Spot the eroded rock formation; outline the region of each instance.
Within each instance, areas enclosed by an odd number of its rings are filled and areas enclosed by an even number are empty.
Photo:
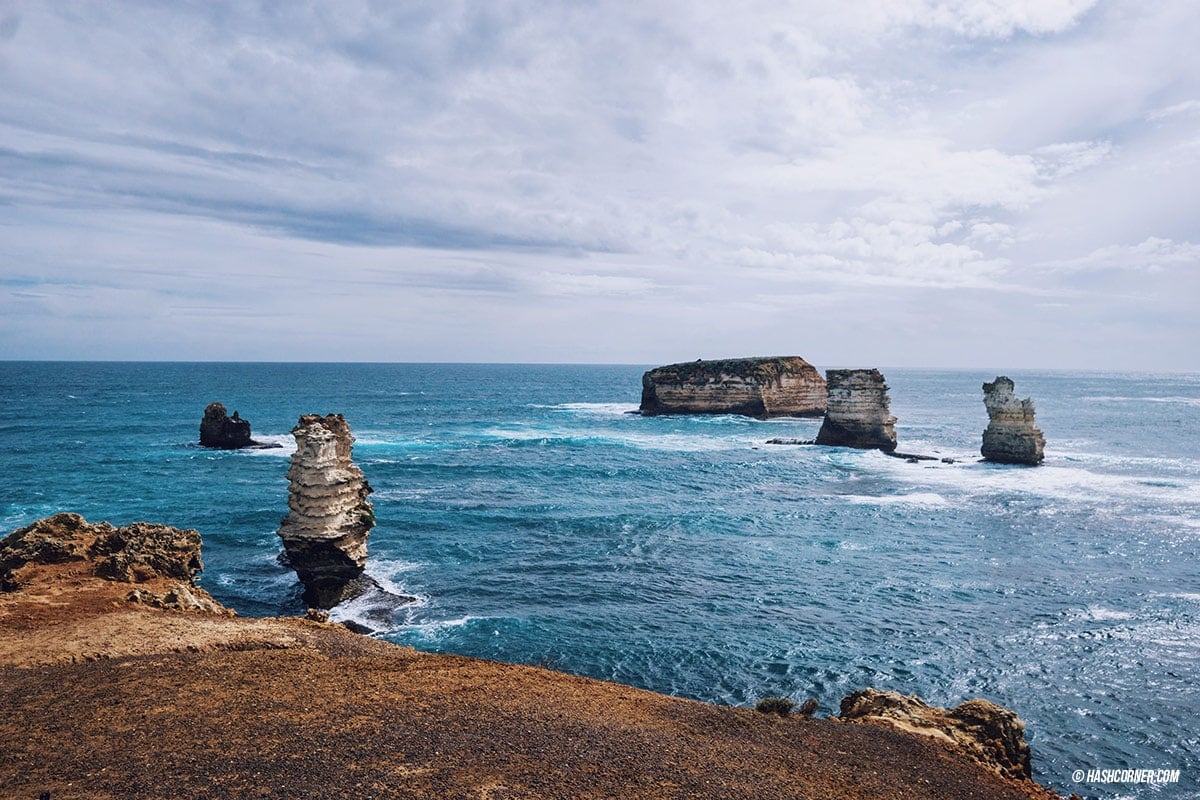
[[[984,401],[989,417],[989,423],[983,434],[981,453],[986,460],[1014,464],[1037,465],[1044,460],[1044,434],[1036,427],[1034,419],[1034,405],[1032,399],[1018,400],[1015,395],[1013,381],[1005,376],[998,376],[992,383],[983,383]]]
[[[90,524],[79,514],[61,513],[19,529],[0,541],[0,591],[12,592],[64,571],[72,574],[75,580],[98,578],[113,582],[137,584],[126,599],[157,607],[230,614],[204,590],[194,584],[193,577],[203,569],[200,555],[201,541],[199,533],[192,529],[183,530],[164,525],[138,522],[118,528],[106,522]]]
[[[898,447],[894,425],[897,419],[890,414],[888,388],[882,375],[877,369],[855,369],[851,370],[827,370],[828,401],[825,418],[816,438],[817,445],[842,446],[864,449],[879,449],[890,453]]]
[[[655,368],[644,373],[640,412],[647,416],[671,414],[737,414],[761,418],[788,416],[818,416],[825,411],[826,390],[825,381],[813,366],[800,357],[762,357],[688,362]]]
[[[840,716],[843,721],[868,721],[884,723],[905,731],[931,737],[949,744],[965,755],[1006,777],[1021,780],[1031,780],[1031,753],[1024,737],[1025,725],[1014,712],[982,699],[969,700],[952,709],[930,706],[915,696],[907,696],[865,688],[841,699]]]
[[[273,448],[282,446],[277,444],[257,442],[251,438],[251,429],[249,421],[241,418],[236,410],[229,417],[223,403],[213,402],[206,407],[199,431],[200,435],[199,443],[203,446],[218,449]]]
[[[278,533],[284,544],[287,562],[297,573],[305,588],[304,599],[310,605],[327,609],[375,585],[363,576],[367,555],[367,537],[375,522],[373,507],[367,497],[372,491],[361,470],[350,460],[354,439],[342,414],[323,416],[311,414],[300,417],[298,424],[292,431],[298,445],[289,470],[289,512],[283,519]]]

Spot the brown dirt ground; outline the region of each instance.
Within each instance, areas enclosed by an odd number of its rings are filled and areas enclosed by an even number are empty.
[[[54,800],[116,798],[629,798],[769,798],[1007,800],[1056,797],[1033,784],[1008,781],[928,739],[876,725],[766,716],[747,709],[714,706],[531,667],[419,652],[371,640],[337,626],[296,619],[245,619],[139,608],[124,601],[130,586],[73,577],[65,567],[34,587],[0,598],[0,798],[36,800],[44,791]]]

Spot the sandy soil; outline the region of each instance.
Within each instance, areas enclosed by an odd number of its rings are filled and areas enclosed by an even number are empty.
[[[0,596],[0,793],[2,798],[159,798],[712,798],[927,798],[997,800],[1056,797],[1030,783],[1007,781],[933,740],[874,725],[761,715],[749,709],[718,707],[531,667],[420,653],[373,640],[332,625],[297,619],[249,619],[143,608],[125,601],[130,586],[75,575],[65,568],[48,569],[32,587]]]

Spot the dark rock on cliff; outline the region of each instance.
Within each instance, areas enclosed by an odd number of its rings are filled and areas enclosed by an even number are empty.
[[[886,723],[902,730],[928,736],[948,743],[965,755],[1008,778],[1031,781],[1031,752],[1024,737],[1025,725],[1014,712],[982,699],[969,700],[950,710],[929,705],[915,696],[866,689],[852,693],[841,701],[840,716],[843,721],[873,721]]]
[[[200,445],[207,447],[221,449],[266,448],[280,447],[280,445],[254,441],[251,437],[251,429],[249,421],[241,418],[236,410],[232,416],[228,416],[225,407],[220,402],[213,402],[206,407],[200,426]]]
[[[983,434],[981,453],[986,460],[1002,463],[1032,465],[1040,464],[1044,458],[1044,436],[1034,423],[1034,405],[1031,399],[1019,400],[1015,397],[1013,381],[1005,376],[998,376],[992,383],[983,383],[984,403],[989,415],[989,424]]]
[[[753,358],[687,362],[655,368],[644,373],[640,413],[648,416],[674,414],[736,414],[760,418],[787,416],[818,416],[825,411],[825,381],[813,366],[800,357],[759,357]]]
[[[894,425],[897,419],[890,414],[888,388],[881,373],[876,369],[856,369],[852,370],[827,370],[828,403],[825,418],[816,438],[816,444],[880,450],[891,453],[898,446]]]
[[[353,438],[348,424],[341,414],[323,416],[310,414],[302,416],[292,432],[298,445],[289,470],[289,513],[284,517],[278,533],[284,544],[287,563],[295,570],[305,587],[304,599],[311,607],[330,608],[373,587],[374,583],[363,576],[367,555],[367,538],[375,520],[372,504],[367,498],[372,490],[361,471],[351,460]]]

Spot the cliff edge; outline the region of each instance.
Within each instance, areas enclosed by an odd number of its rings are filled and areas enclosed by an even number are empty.
[[[532,667],[418,652],[358,635],[316,619],[235,617],[193,583],[200,564],[197,532],[139,523],[119,528],[62,513],[0,539],[0,708],[0,797],[96,800],[123,798],[547,798],[751,798],[989,800],[1052,799],[1058,796],[992,762],[985,747],[973,755],[951,736],[931,736],[883,724],[849,724],[832,719],[786,718],[706,704]],[[141,603],[137,591],[157,595],[177,586],[203,601],[197,606]]]
[[[801,357],[765,357],[687,362],[659,367],[644,373],[640,412],[647,416],[674,414],[735,414],[761,418],[788,416],[819,416],[825,412],[826,393],[825,380],[815,368]]]

